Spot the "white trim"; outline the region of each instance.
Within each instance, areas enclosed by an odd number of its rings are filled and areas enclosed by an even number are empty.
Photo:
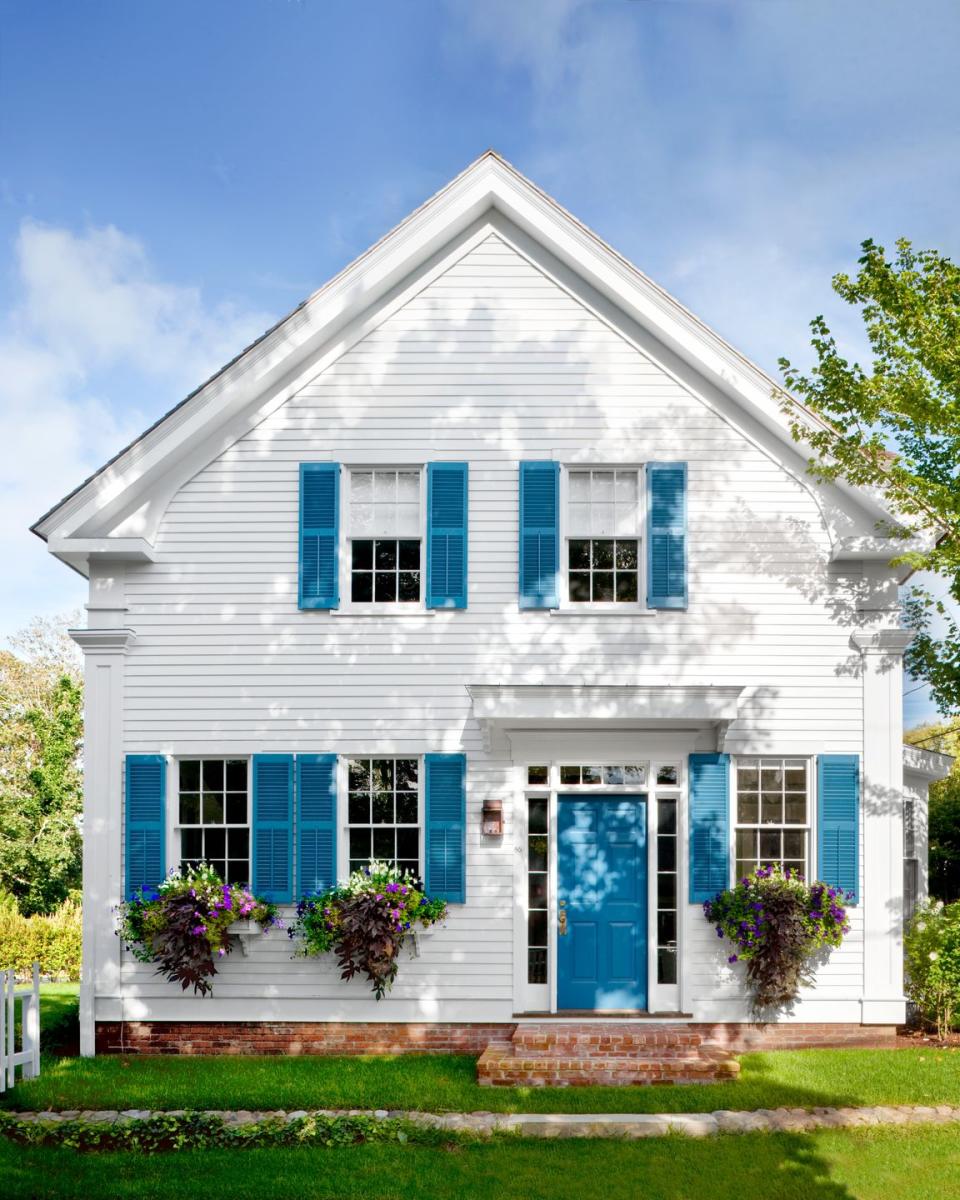
[[[418,798],[418,874],[422,880],[425,876],[425,833],[426,821],[424,753],[418,752],[356,750],[348,752],[341,751],[337,755],[337,881],[345,881],[350,873],[349,834],[349,759],[395,759],[408,758],[417,760]],[[399,826],[390,825],[384,827],[395,828]]]
[[[903,745],[903,767],[905,773],[916,775],[930,781],[940,780],[949,776],[955,760],[953,756],[944,753],[927,750],[908,744]]]
[[[239,435],[223,437],[224,428],[239,417],[253,424],[296,392],[296,381],[306,364],[316,373],[318,352],[328,347],[338,354],[350,329],[363,315],[397,297],[414,273],[435,261],[452,244],[477,235],[476,224],[495,209],[716,387],[796,452],[781,406],[779,385],[496,154],[489,150],[432,198],[119,455],[117,459],[43,516],[34,526],[39,535],[69,534],[97,519],[122,519],[140,509],[150,487],[164,489],[160,477],[170,474],[170,457],[191,458],[190,450],[219,453]],[[867,509],[874,518],[893,519],[876,492],[837,483],[836,490]],[[143,534],[166,505],[157,503],[140,530]],[[802,409],[804,419],[823,429],[825,422]]]
[[[559,565],[559,608],[546,610],[553,615],[576,616],[611,615],[632,617],[654,615],[656,610],[649,609],[646,603],[647,514],[646,509],[646,465],[635,461],[625,462],[598,461],[594,453],[589,459],[572,461],[567,453],[559,462],[559,511],[558,515]],[[588,471],[608,470],[636,471],[638,491],[637,516],[637,532],[634,536],[624,535],[622,540],[636,540],[638,544],[638,600],[634,602],[574,602],[569,599],[569,563],[568,541],[572,536],[569,532],[569,474],[571,470]],[[612,534],[607,540],[618,541],[618,535]],[[588,540],[598,540],[602,535],[595,538],[591,534]]]
[[[737,818],[737,783],[738,763],[746,759],[756,759],[760,764],[765,760],[802,760],[805,766],[807,781],[807,820],[803,825],[771,824],[768,828],[780,831],[801,831],[807,834],[807,848],[804,877],[809,882],[818,878],[817,843],[818,830],[817,813],[818,806],[817,787],[817,753],[750,753],[744,750],[730,755],[730,769],[728,775],[729,813],[729,852],[728,870],[729,886],[734,886],[740,877],[737,872],[736,835],[738,829],[761,829],[765,826],[760,822],[740,825]],[[758,804],[761,791],[758,780]]]
[[[687,749],[650,756],[649,751],[632,747],[630,733],[621,733],[617,750],[605,755],[590,751],[589,740],[580,748],[555,749],[551,758],[526,754],[513,764],[515,849],[514,876],[514,1010],[519,1015],[541,1012],[558,1013],[558,849],[556,836],[560,794],[588,798],[599,798],[643,794],[646,814],[646,904],[647,1012],[680,1012],[685,941],[686,836],[687,778]],[[539,796],[548,797],[548,918],[547,985],[535,985],[527,983],[528,919],[528,799]],[[658,849],[657,834],[658,806],[661,798],[677,799],[677,984],[657,983],[657,895]],[[576,785],[560,783],[560,760],[595,766],[618,761],[644,763],[647,768],[647,782],[618,785]],[[547,784],[527,784],[527,772],[530,765],[548,766]],[[657,771],[663,766],[677,766],[677,784],[656,784]]]
[[[393,457],[379,461],[366,457],[346,464],[342,462],[339,474],[340,500],[340,514],[338,547],[340,603],[338,608],[330,610],[331,615],[347,616],[408,617],[429,615],[436,611],[426,606],[427,577],[427,482],[427,462],[421,457],[415,461],[402,462]],[[420,597],[418,602],[386,602],[354,603],[351,599],[351,532],[350,480],[352,472],[360,472],[365,469],[376,470],[418,471],[420,496],[419,518],[420,568]],[[397,539],[387,538],[382,540],[414,540],[397,535]],[[361,540],[378,540],[374,535]]]

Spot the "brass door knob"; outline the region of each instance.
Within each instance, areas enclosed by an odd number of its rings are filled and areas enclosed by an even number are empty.
[[[567,933],[567,911],[562,907],[559,912],[559,936],[565,936]]]

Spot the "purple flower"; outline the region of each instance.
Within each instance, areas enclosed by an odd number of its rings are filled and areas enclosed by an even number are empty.
[[[728,957],[728,963],[732,964],[738,961],[738,954],[733,954]]]

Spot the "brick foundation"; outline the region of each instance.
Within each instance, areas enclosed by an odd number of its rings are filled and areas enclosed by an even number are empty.
[[[96,1053],[215,1055],[322,1055],[401,1054],[406,1053],[479,1055],[493,1042],[508,1040],[515,1026],[504,1024],[432,1023],[274,1022],[225,1022],[125,1021],[96,1023]]]
[[[858,1047],[894,1048],[897,1040],[897,1027],[890,1025],[864,1025],[856,1023],[770,1023],[761,1025],[749,1023],[698,1023],[690,1024],[690,1029],[700,1034],[702,1041],[738,1053],[755,1050],[796,1049],[820,1047],[827,1048]]]
[[[509,1043],[518,1027],[514,1024],[350,1022],[223,1022],[129,1021],[96,1023],[96,1050],[98,1054],[281,1055],[435,1054],[452,1053],[480,1056],[489,1045]],[[868,1026],[851,1023],[793,1024],[622,1022],[595,1024],[563,1022],[565,1030],[576,1028],[603,1038],[605,1048],[619,1031],[645,1029],[653,1046],[656,1031],[673,1041],[673,1035],[736,1053],[752,1050],[850,1046],[895,1047],[897,1029],[892,1026]],[[547,1020],[537,1025],[540,1030],[551,1028]]]

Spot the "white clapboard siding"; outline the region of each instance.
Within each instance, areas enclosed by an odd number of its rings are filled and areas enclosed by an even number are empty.
[[[513,825],[498,846],[480,842],[479,823],[483,798],[510,799],[510,763],[487,759],[470,711],[466,683],[744,684],[743,716],[728,733],[730,751],[803,753],[860,751],[862,735],[861,683],[851,664],[852,573],[827,568],[829,540],[818,503],[802,473],[793,474],[493,232],[179,490],[170,503],[157,538],[157,562],[129,567],[126,586],[129,625],[138,633],[125,664],[124,749],[144,753],[466,750],[469,757],[467,903],[404,965],[391,997],[376,1006],[362,983],[341,984],[333,966],[291,960],[289,939],[274,933],[224,961],[213,1000],[178,997],[145,966],[124,959],[121,988],[127,1015],[241,1017],[507,1019],[513,1007]],[[378,619],[297,610],[298,464],[317,458],[354,461],[389,447],[402,457],[469,459],[469,609],[463,611]],[[602,461],[684,460],[688,463],[690,610],[646,617],[564,616],[517,611],[518,459],[555,457],[589,448]],[[684,1002],[701,1018],[742,1015],[736,980],[700,912],[690,907],[684,920]],[[854,934],[821,971],[817,989],[799,1006],[852,1003],[862,992],[862,940],[857,916]],[[98,1013],[116,1017],[117,1000],[104,998]]]

